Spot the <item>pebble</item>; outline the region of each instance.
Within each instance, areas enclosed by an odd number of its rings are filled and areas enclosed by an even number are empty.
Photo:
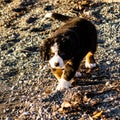
[[[110,61],[106,61],[106,62],[109,66],[111,63]]]
[[[12,85],[11,90],[17,90],[18,88],[18,86],[13,86]]]
[[[4,120],[12,120],[12,118],[8,117]]]
[[[21,114],[25,115],[30,115],[30,113],[31,112],[27,111]]]

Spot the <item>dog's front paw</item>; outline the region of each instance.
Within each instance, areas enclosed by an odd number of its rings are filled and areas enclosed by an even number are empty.
[[[60,79],[56,89],[58,91],[60,91],[64,89],[68,89],[71,85],[71,82],[64,79]]]

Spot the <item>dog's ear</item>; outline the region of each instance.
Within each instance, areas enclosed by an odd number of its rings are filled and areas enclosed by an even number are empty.
[[[40,47],[40,54],[42,61],[44,61],[49,60],[50,56],[50,44],[49,39],[45,39],[47,40],[44,40]]]

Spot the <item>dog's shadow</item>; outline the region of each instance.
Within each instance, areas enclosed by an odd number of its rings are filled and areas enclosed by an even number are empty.
[[[106,83],[106,79],[110,78],[109,77],[109,73],[105,73],[107,72],[106,69],[107,68],[102,68],[102,65],[97,66],[99,65],[97,65],[95,68],[91,69],[85,68],[84,64],[82,63],[79,68],[78,71],[80,71],[81,75],[82,73],[81,77],[75,77],[72,82],[72,87],[79,86],[94,85],[101,84],[105,84]]]
[[[106,79],[109,78],[109,77],[110,76],[105,74],[105,68],[104,70],[102,69],[98,66],[96,68],[92,69],[87,69],[83,66],[85,65],[81,65],[79,69],[81,70],[79,71],[83,74],[82,75],[81,77],[76,77],[72,80],[72,84],[71,88],[74,89],[74,87],[86,86],[91,85],[95,85],[104,84],[106,83]],[[51,102],[54,101],[58,101],[59,98],[60,102],[64,96],[65,90],[61,91],[54,91],[49,94],[43,99],[43,102],[49,102],[47,101]]]

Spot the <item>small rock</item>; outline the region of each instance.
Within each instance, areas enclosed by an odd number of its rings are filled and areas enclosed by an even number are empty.
[[[109,65],[112,63],[109,61],[105,62]]]
[[[12,118],[8,117],[4,120],[12,120]]]

